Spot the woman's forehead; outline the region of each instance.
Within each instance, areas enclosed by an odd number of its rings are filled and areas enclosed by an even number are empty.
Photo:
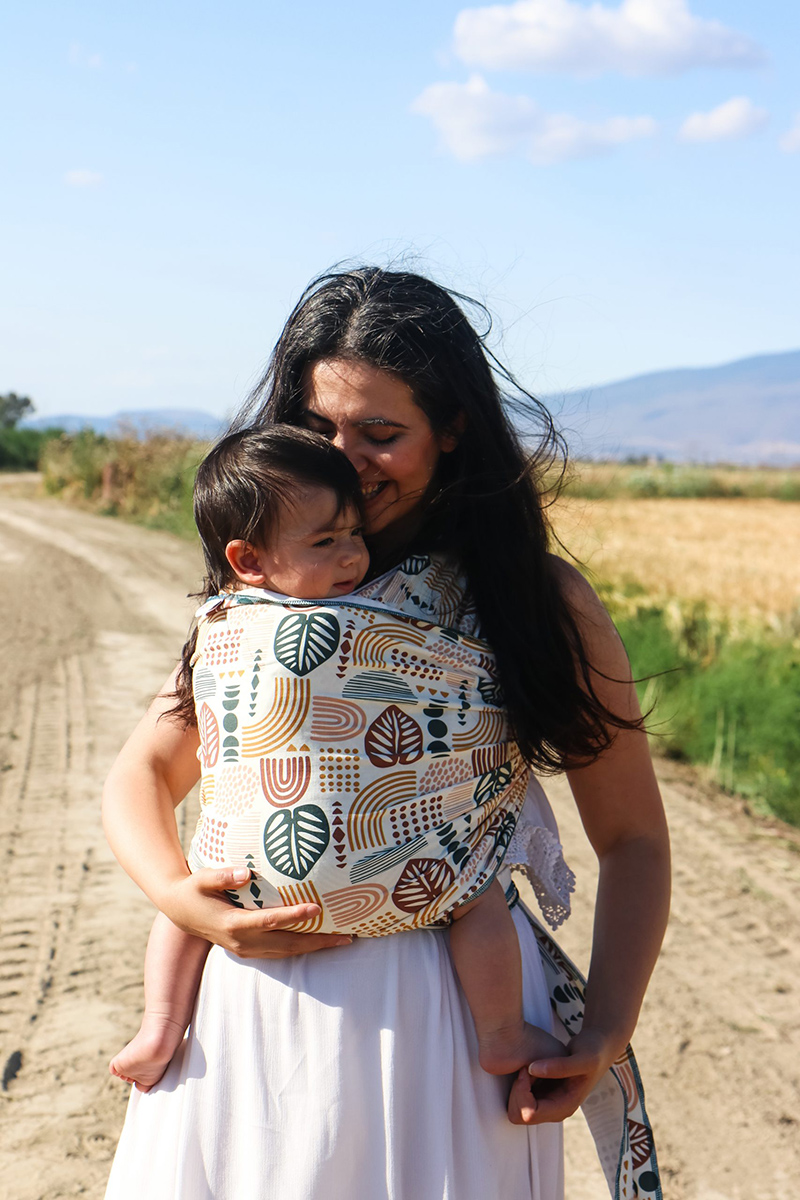
[[[425,415],[415,402],[410,386],[395,375],[367,364],[342,360],[322,360],[310,369],[307,381],[305,409],[335,423],[409,425]]]

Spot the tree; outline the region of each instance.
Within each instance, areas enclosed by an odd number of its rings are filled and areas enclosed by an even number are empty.
[[[10,392],[5,395],[0,396],[0,429],[10,429],[15,427],[23,416],[30,414],[34,411],[34,404],[28,397],[18,396],[15,392]]]

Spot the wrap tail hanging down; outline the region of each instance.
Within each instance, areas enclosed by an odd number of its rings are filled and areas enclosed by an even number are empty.
[[[629,1045],[589,1095],[582,1107],[613,1200],[663,1200],[653,1132],[646,1112],[644,1091],[633,1049]],[[512,901],[523,913],[530,924],[536,937],[553,1008],[559,1021],[570,1037],[575,1036],[582,1027],[585,1002],[585,980],[579,971],[517,895]]]

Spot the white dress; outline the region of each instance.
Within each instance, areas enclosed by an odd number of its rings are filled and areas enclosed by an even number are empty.
[[[385,1200],[560,1200],[563,1196],[562,1126],[552,1124],[528,1128],[510,1125],[505,1112],[508,1081],[486,1075],[479,1066],[472,1019],[452,968],[445,931],[426,930],[355,941],[351,946],[280,961],[241,960],[216,946],[210,951],[190,1032],[161,1082],[146,1095],[133,1091],[105,1200]],[[514,910],[523,958],[525,1016],[533,1023],[551,1028],[551,1010],[533,931],[522,912]]]
[[[279,961],[240,959],[216,946],[209,953],[190,1031],[162,1080],[146,1095],[133,1090],[105,1200],[563,1200],[562,1125],[512,1126],[505,1115],[509,1080],[490,1076],[479,1067],[473,1021],[450,960],[447,931],[425,929],[386,937],[358,939],[350,946]],[[554,927],[568,914],[573,878],[562,858],[554,818],[540,786],[531,779],[522,815],[505,861],[526,869],[548,922]],[[463,586],[450,566],[421,558],[361,590],[364,595],[468,629],[474,616],[463,599]],[[557,1032],[536,938],[523,912],[513,909],[522,955],[524,1015],[529,1022]]]

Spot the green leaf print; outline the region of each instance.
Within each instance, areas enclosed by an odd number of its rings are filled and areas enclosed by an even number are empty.
[[[264,848],[268,862],[280,873],[296,880],[304,879],[329,845],[330,831],[328,821],[322,809],[315,805],[310,804],[280,810],[271,815],[264,827]]]
[[[275,633],[274,654],[279,663],[298,676],[304,676],[329,659],[337,649],[340,637],[340,627],[336,617],[327,613],[301,613],[292,613],[280,622]]]

